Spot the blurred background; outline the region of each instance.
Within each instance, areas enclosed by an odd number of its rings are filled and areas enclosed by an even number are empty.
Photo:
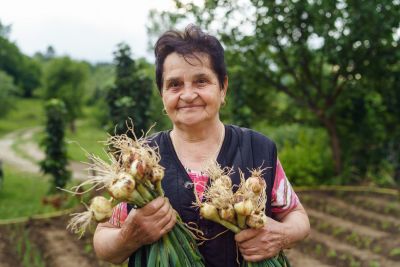
[[[309,214],[312,226],[311,237],[287,253],[294,266],[400,266],[400,207],[399,196],[400,174],[400,0],[303,0],[220,0],[170,1],[166,0],[142,1],[39,1],[0,0],[0,266],[111,266],[96,259],[91,244],[91,232],[79,239],[65,230],[69,214],[89,199],[64,195],[56,187],[69,188],[87,177],[86,152],[93,153],[105,159],[104,145],[99,142],[107,139],[107,133],[126,132],[125,119],[132,118],[138,136],[156,122],[153,132],[170,128],[168,120],[162,113],[162,103],[155,84],[153,46],[159,35],[170,28],[182,30],[190,23],[198,25],[221,40],[225,49],[229,78],[228,101],[221,111],[222,121],[258,130],[277,142],[278,155],[289,178]]]

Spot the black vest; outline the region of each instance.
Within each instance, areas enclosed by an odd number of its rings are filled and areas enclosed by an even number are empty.
[[[157,133],[149,139],[151,143],[158,146],[161,159],[160,163],[165,169],[165,175],[162,181],[162,186],[173,207],[180,215],[184,222],[195,222],[206,237],[213,239],[205,242],[198,247],[205,260],[206,267],[234,267],[238,266],[236,259],[241,257],[237,257],[237,250],[233,232],[229,231],[215,238],[220,233],[226,230],[223,226],[200,218],[198,209],[194,208],[192,204],[195,200],[193,189],[192,182],[185,169],[179,160],[174,149],[169,135],[169,131]],[[264,171],[264,178],[267,184],[267,197],[266,212],[267,216],[271,217],[271,191],[274,183],[277,154],[275,144],[269,139],[263,135],[252,130],[231,125],[225,125],[225,137],[219,154],[217,160],[222,167],[233,167],[235,172],[231,177],[233,184],[240,184],[240,179],[238,169],[241,169],[245,174],[245,178],[249,177],[249,169],[261,167],[271,167]],[[133,266],[133,260],[130,260],[129,266]],[[131,209],[128,204],[128,209]]]

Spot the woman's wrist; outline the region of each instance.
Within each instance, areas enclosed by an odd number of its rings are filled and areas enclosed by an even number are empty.
[[[123,228],[121,228],[118,234],[118,243],[120,248],[129,252],[132,253],[139,249],[143,244],[136,238],[128,233],[130,231],[127,231]]]

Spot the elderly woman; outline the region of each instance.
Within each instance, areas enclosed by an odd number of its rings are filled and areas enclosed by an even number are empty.
[[[120,204],[114,211],[113,216],[109,222],[99,224],[94,236],[94,247],[99,258],[115,263],[123,262],[142,246],[154,242],[171,230],[175,223],[174,211],[178,212],[185,222],[194,222],[209,240],[199,247],[207,266],[237,266],[237,258],[243,258],[248,261],[259,261],[274,256],[282,249],[289,248],[307,236],[310,228],[307,215],[286,177],[283,168],[278,159],[275,144],[265,136],[254,131],[232,125],[224,125],[221,121],[219,115],[220,108],[225,104],[228,85],[228,78],[224,61],[224,50],[216,38],[203,32],[195,26],[188,26],[184,32],[168,31],[161,36],[155,45],[156,67],[156,81],[164,106],[164,110],[173,124],[172,130],[155,134],[150,141],[159,147],[161,158],[161,165],[165,167],[165,174],[162,184],[167,198],[157,198],[141,209],[133,209],[125,203]],[[237,185],[240,181],[238,169],[246,170],[262,166],[269,167],[264,173],[264,178],[267,184],[267,203],[266,210],[269,217],[264,228],[244,230],[235,235],[231,232],[226,232],[221,225],[202,219],[192,204],[195,200],[195,192],[201,198],[208,178],[202,171],[206,162],[214,159],[223,167],[233,167],[235,172],[231,177],[233,183]],[[238,246],[241,255],[236,255]]]

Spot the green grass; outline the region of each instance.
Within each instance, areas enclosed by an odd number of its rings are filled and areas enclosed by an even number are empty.
[[[77,129],[75,133],[72,133],[68,128],[65,140],[67,141],[68,145],[67,147],[69,159],[76,161],[82,161],[86,162],[88,161],[85,150],[90,153],[92,153],[104,159],[106,158],[105,154],[103,150],[104,146],[100,141],[104,141],[107,137],[107,131],[100,129],[89,119],[79,120],[77,125]]]
[[[0,118],[0,137],[10,132],[25,128],[33,127],[43,125],[45,121],[44,111],[43,104],[43,100],[37,99],[25,99],[17,98],[16,101],[15,108],[11,111],[4,117]]]
[[[84,114],[82,119],[78,119],[76,123],[76,132],[72,133],[68,126],[66,129],[66,133],[65,140],[67,144],[68,157],[70,160],[87,162],[88,161],[85,150],[98,156],[106,160],[106,156],[103,150],[104,146],[100,141],[105,141],[107,137],[107,133],[106,130],[100,129],[94,120],[92,116],[92,109],[85,106],[84,110]],[[36,133],[33,137],[33,141],[39,144],[43,138],[45,133],[42,131]]]
[[[50,178],[39,174],[25,173],[5,165],[3,169],[4,173],[3,183],[0,189],[0,220],[27,217],[34,215],[43,214],[57,211],[59,210],[50,205],[41,204],[44,197],[54,197],[54,195],[49,196]],[[80,204],[80,200],[71,194],[65,193],[67,197],[62,203],[60,209],[68,209],[76,206]],[[69,189],[78,184],[78,181],[70,181],[65,188]],[[86,203],[89,201],[90,196],[86,195],[81,199]],[[62,194],[60,190],[56,195]]]
[[[56,210],[52,207],[47,205],[45,207],[41,202],[42,198],[48,192],[49,184],[47,179],[39,175],[25,173],[12,169],[8,166],[4,166],[4,179],[2,188],[0,192],[0,219],[8,219],[29,216],[36,214],[41,214],[54,211]]]

